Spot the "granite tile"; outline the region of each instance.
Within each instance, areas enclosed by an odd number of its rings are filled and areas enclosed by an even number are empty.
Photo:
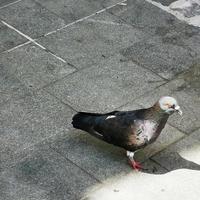
[[[72,163],[61,156],[45,145],[37,145],[27,152],[27,155],[17,162],[16,165],[3,171],[0,175],[1,197],[7,200],[16,199],[16,200],[27,199],[39,199],[46,200],[59,199],[57,200],[65,199],[74,200],[79,198],[84,190],[88,187],[98,182],[90,176]]]
[[[64,20],[60,18],[43,7],[42,7],[37,3],[35,1],[27,0],[23,0],[25,1],[20,1],[15,4],[12,5],[1,9],[0,12],[0,18],[7,22],[7,23],[11,25],[25,34],[33,38],[36,38],[56,29],[63,27],[65,24]]]
[[[12,99],[6,103],[0,106],[0,139],[1,143],[0,147],[1,157],[0,161],[1,161],[0,168],[7,166],[15,160],[15,155],[27,148],[46,139],[47,138],[55,136],[55,135],[68,130],[71,128],[71,117],[73,116],[74,112],[69,108],[44,91],[40,91],[32,95],[30,95],[20,99]]]
[[[22,47],[16,49],[10,52],[6,52],[0,55],[0,64],[2,73],[7,74],[13,74],[25,85],[31,90],[39,89],[48,84],[56,80],[60,79],[76,70],[68,64],[61,61],[44,50],[32,44],[29,44]]]
[[[174,78],[174,76],[188,69],[193,63],[196,58],[192,55],[197,55],[192,50],[181,46],[167,43],[163,43],[159,38],[148,38],[150,39],[140,41],[127,48],[123,49],[120,53],[127,58],[148,68],[161,76],[166,79],[170,79]]]
[[[56,82],[55,84],[45,88],[49,92],[64,102],[70,102],[70,105],[76,109],[76,110],[102,112],[107,112],[111,110],[115,109],[121,106],[140,95],[152,90],[164,82],[162,79],[148,71],[138,66],[130,61],[126,61],[123,57],[119,55],[114,56],[109,58],[97,65],[77,72],[72,75],[61,80]]]
[[[23,43],[27,42],[27,39],[23,37],[11,29],[6,26],[2,23],[0,21],[0,39],[1,37],[0,46],[0,53],[7,50],[12,48]]]
[[[200,140],[200,129],[198,129],[192,133],[191,136],[192,138],[196,140]]]
[[[27,89],[25,85],[20,82],[15,76],[11,75],[10,75],[3,73],[2,66],[0,65],[0,100],[0,105],[5,103],[9,100],[13,98],[13,99],[17,99],[25,96],[28,95],[32,94],[32,92]]]

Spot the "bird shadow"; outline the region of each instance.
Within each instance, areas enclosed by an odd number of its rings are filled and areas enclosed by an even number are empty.
[[[165,156],[164,161],[164,163],[155,161],[155,160],[150,158],[149,160],[143,162],[143,169],[141,169],[141,172],[151,174],[164,174],[175,170],[182,169],[196,170],[200,170],[200,165],[194,162],[184,159],[179,153],[175,152],[172,152],[168,157],[167,159]],[[165,164],[165,163],[168,163],[166,167]],[[161,159],[162,161],[162,158]],[[160,164],[161,163],[163,164]]]
[[[149,157],[145,157],[145,151],[141,150],[142,151],[141,155],[140,153],[136,154],[136,160],[137,160],[142,163],[142,168],[140,172],[151,174],[164,174],[175,170],[182,169],[196,170],[200,170],[200,166],[199,164],[184,158],[177,152],[173,151],[162,153],[164,151],[153,154]],[[87,145],[92,146],[99,152],[100,152],[105,155],[109,161],[115,162],[115,161],[120,165],[124,166],[126,165],[128,166],[124,168],[125,172],[128,172],[133,169],[130,166],[128,158],[126,158],[126,151],[120,147],[114,146],[103,141],[101,141],[91,136],[86,134],[87,139],[88,143]],[[154,158],[158,156],[158,160]],[[127,163],[122,163],[122,162],[126,162]],[[126,169],[129,167],[129,170]],[[189,148],[188,151],[190,151]],[[197,150],[196,153],[198,153]]]

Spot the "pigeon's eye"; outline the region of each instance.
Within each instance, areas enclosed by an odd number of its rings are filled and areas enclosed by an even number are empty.
[[[174,103],[171,107],[171,108],[175,109],[175,105]]]

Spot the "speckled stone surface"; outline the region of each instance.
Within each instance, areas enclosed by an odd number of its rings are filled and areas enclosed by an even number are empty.
[[[85,196],[84,200],[112,200],[131,200],[136,199],[149,200],[184,199],[197,200],[200,195],[199,189],[200,163],[199,157],[200,137],[200,80],[200,28],[180,20],[173,15],[163,10],[161,6],[169,6],[173,1],[156,0],[160,6],[156,6],[145,0],[130,0],[126,1],[112,0],[107,1],[89,0],[64,1],[42,0],[0,0],[0,7],[0,181],[0,199],[7,200],[20,200],[24,199],[39,200],[77,200]],[[133,171],[128,162],[125,150],[96,139],[82,131],[73,129],[71,123],[72,116],[78,111],[105,112],[116,110],[132,110],[151,106],[163,95],[171,95],[177,99],[183,112],[183,116],[172,115],[157,141],[144,149],[136,153],[136,159],[142,162],[143,169],[139,172]],[[186,15],[198,15],[197,6],[195,12]]]

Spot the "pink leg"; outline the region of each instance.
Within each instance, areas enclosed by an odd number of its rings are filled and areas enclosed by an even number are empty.
[[[140,163],[135,161],[136,160],[130,160],[130,164],[131,166],[134,170],[138,170],[138,171],[142,169],[143,169]]]
[[[131,167],[135,170],[139,170],[143,169],[139,162],[136,162],[134,159],[134,152],[127,151],[127,156],[128,156]]]

